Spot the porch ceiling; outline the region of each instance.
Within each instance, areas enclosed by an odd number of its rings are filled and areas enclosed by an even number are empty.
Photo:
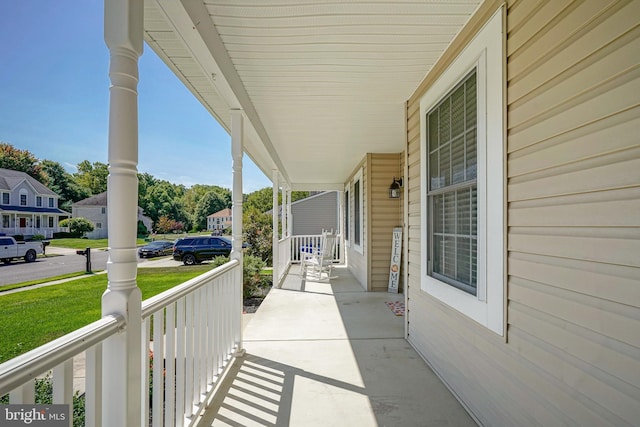
[[[338,189],[367,152],[402,152],[405,140],[404,103],[476,9],[481,0],[331,1],[293,0],[265,3],[248,0],[145,0],[145,40],[205,106],[224,128],[230,129],[230,109],[238,108],[244,111],[250,125],[245,138],[245,150],[268,177],[276,167],[294,189]]]

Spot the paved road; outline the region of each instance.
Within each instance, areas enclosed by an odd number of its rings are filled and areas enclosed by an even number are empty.
[[[0,286],[52,277],[70,273],[85,271],[86,260],[84,256],[76,255],[74,250],[58,251],[54,248],[46,248],[47,254],[52,254],[53,252],[66,253],[65,255],[48,256],[44,258],[39,258],[34,262],[28,264],[21,260],[13,262],[7,265],[0,263]],[[108,252],[101,250],[92,250],[92,270],[97,271],[106,269],[106,263],[108,256]]]

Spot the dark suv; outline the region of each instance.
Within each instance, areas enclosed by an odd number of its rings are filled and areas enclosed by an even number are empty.
[[[203,261],[212,259],[218,256],[229,256],[232,248],[231,240],[226,237],[197,236],[195,237],[188,237],[177,239],[174,244],[173,249],[173,256],[174,260],[181,261],[186,265],[193,265]]]

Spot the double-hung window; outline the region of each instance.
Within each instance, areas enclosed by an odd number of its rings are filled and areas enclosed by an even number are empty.
[[[363,204],[364,200],[363,189],[362,185],[363,179],[363,172],[361,168],[354,178],[352,188],[353,207],[352,211],[353,217],[353,237],[352,242],[357,253],[364,254],[363,242],[364,234],[363,230],[364,224],[364,208]]]
[[[36,196],[36,207],[42,207],[42,196]]]
[[[351,205],[349,186],[345,187],[344,198],[344,228],[345,243],[348,247],[350,243],[350,203]]]
[[[500,9],[426,92],[420,101],[421,151],[421,245],[423,261],[421,265],[421,289],[452,308],[499,334],[504,332],[504,262],[505,254],[504,231],[504,149],[503,108],[504,62],[502,28],[502,9]]]
[[[10,193],[6,192],[3,192],[2,195],[2,204],[7,205],[11,204],[10,203]]]
[[[49,198],[49,206],[50,208],[54,208],[55,206],[55,198]]]
[[[426,130],[428,153],[428,187],[427,191],[428,205],[428,275],[438,279],[473,295],[477,295],[477,150],[477,119],[476,72],[475,67],[444,99],[427,113]]]

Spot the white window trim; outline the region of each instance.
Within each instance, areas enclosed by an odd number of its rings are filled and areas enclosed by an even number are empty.
[[[24,206],[29,206],[29,195],[27,190],[23,188],[24,189],[20,189],[19,193],[19,197],[18,202],[19,206]],[[23,205],[22,202],[22,198],[23,194],[25,197],[25,204]]]
[[[364,200],[363,193],[364,195],[363,176],[363,170],[361,167],[355,175],[352,181],[352,188],[351,193],[353,193],[355,187],[355,183],[359,181],[359,222],[360,226],[359,235],[359,244],[357,244],[355,238],[355,234],[354,233],[353,243],[354,250],[359,254],[364,255],[364,248],[363,244],[364,236]],[[351,232],[355,233],[355,211],[356,210],[352,209],[350,214],[354,214],[354,220],[350,226]],[[355,194],[351,195],[351,199],[355,200]],[[355,202],[354,204],[353,209],[355,206]]]
[[[7,192],[0,192],[0,204],[5,205],[10,205],[11,203],[11,193]],[[9,195],[8,199],[8,203],[4,203],[4,196],[5,194]]]
[[[43,200],[42,196],[36,196],[36,207],[43,207]],[[38,205],[38,201],[39,199],[39,203]]]
[[[427,198],[425,192],[427,184],[426,114],[457,84],[476,66],[477,70],[478,123],[477,128],[477,161],[478,169],[477,184],[478,196],[477,297],[429,276],[426,262],[421,262],[421,289],[451,307],[500,335],[504,333],[504,218],[503,196],[504,188],[503,166],[504,162],[503,123],[503,64],[502,7],[496,13],[443,74],[426,93],[420,101],[421,157],[421,248],[424,259],[427,254]]]

